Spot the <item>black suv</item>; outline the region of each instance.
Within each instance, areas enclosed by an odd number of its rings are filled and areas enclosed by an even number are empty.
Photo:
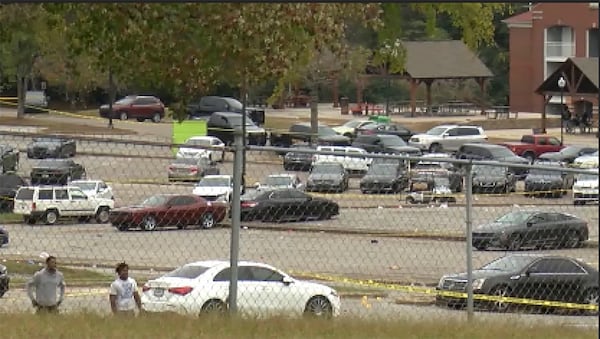
[[[208,118],[215,112],[227,112],[242,113],[243,104],[235,98],[228,97],[212,96],[206,96],[193,101],[187,105],[187,114],[189,119],[204,118]],[[260,126],[264,125],[265,119],[265,111],[262,109],[246,107],[246,112],[254,123]]]
[[[411,156],[419,156],[423,153],[418,148],[407,145],[405,141],[400,137],[395,135],[359,135],[352,144],[352,146],[364,149],[368,152],[379,153],[387,153],[398,154],[405,153]]]
[[[289,127],[289,132],[281,133],[271,133],[271,145],[278,147],[289,147],[296,142],[310,142],[312,133],[311,132],[311,123],[296,123]],[[319,124],[318,127],[317,138],[317,142],[319,145],[330,146],[350,146],[350,138],[339,134],[329,126]]]
[[[18,169],[19,163],[19,151],[13,147],[9,145],[4,145],[0,144],[0,158],[1,164],[0,169],[0,173],[14,172]]]
[[[477,160],[488,160],[525,165],[529,165],[529,160],[519,156],[512,152],[511,150],[504,146],[492,144],[474,143],[468,143],[461,146],[456,154],[456,159]],[[522,168],[510,167],[510,170],[517,176],[522,177],[526,174],[527,170],[526,168]]]
[[[40,161],[32,167],[30,176],[31,180],[31,185],[47,185],[60,184],[65,185],[72,180],[83,179],[86,177],[86,171],[83,165],[76,163],[72,160],[62,159],[45,159]]]
[[[234,130],[242,127],[242,123],[243,117],[241,113],[227,112],[213,112],[207,122],[207,135],[216,137],[223,141],[227,145],[232,145],[234,141]],[[266,144],[266,132],[263,128],[256,126],[251,119],[246,119],[246,126],[247,140],[248,144],[263,146]]]

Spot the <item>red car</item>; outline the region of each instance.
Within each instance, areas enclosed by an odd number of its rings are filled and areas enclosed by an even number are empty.
[[[161,100],[152,96],[143,96],[131,95],[117,101],[113,105],[113,111],[112,118],[115,119],[126,120],[135,118],[140,122],[150,119],[156,123],[160,122],[165,116],[165,107]],[[109,118],[109,105],[102,105],[99,110],[100,117]]]
[[[110,223],[121,231],[125,231],[129,229],[138,227],[146,231],[152,231],[159,227],[175,226],[180,229],[183,229],[190,225],[196,225],[206,229],[211,228],[226,217],[227,204],[223,202],[210,202],[198,196],[190,194],[181,195],[179,194],[160,194],[149,197],[139,205],[127,207],[117,208],[110,211],[109,218]]]

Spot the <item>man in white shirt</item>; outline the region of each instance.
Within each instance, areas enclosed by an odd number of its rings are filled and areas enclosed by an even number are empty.
[[[124,262],[117,265],[116,270],[118,277],[111,283],[109,300],[113,314],[117,314],[134,315],[136,306],[140,312],[141,310],[141,299],[138,291],[138,287],[136,281],[128,276],[128,265]]]

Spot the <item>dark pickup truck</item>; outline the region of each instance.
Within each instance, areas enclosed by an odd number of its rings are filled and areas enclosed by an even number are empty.
[[[528,159],[531,163],[542,154],[549,152],[558,152],[565,146],[561,144],[560,140],[555,137],[544,135],[523,135],[520,142],[509,142],[501,143],[499,144],[508,148],[517,155]]]
[[[53,185],[60,184],[65,185],[72,180],[83,179],[86,177],[86,169],[80,164],[76,163],[72,160],[68,159],[45,159],[40,161],[32,167],[30,176],[32,185]]]
[[[224,143],[231,146],[234,142],[234,133],[235,129],[242,129],[243,117],[241,113],[227,112],[214,112],[207,121],[207,135],[219,138]],[[267,134],[264,129],[255,125],[253,121],[249,119],[246,119],[246,125],[247,143],[250,145],[264,146],[266,144]]]
[[[271,132],[271,145],[278,147],[288,147],[297,142],[309,143],[311,139],[311,123],[296,123],[289,127],[289,132]],[[339,134],[330,127],[325,125],[319,125],[317,135],[317,144],[327,146],[350,146],[350,138]]]
[[[227,112],[242,113],[242,103],[235,98],[214,96],[204,96],[197,100],[195,100],[188,104],[186,110],[189,119],[207,119],[215,112]],[[264,109],[249,107],[245,108],[247,114],[255,124],[260,126],[264,125],[265,119],[265,113]]]

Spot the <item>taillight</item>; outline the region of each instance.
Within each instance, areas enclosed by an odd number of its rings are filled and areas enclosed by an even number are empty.
[[[36,204],[34,201],[31,206],[32,210],[35,210],[36,208]]]
[[[257,206],[258,204],[257,202],[251,201],[245,201],[241,203],[241,207],[251,208]]]
[[[169,166],[168,168],[171,172],[172,170],[173,172],[174,168],[173,166]]]
[[[145,292],[151,289],[150,288],[148,285],[144,285],[142,288],[142,291]]]
[[[194,166],[195,167],[190,167],[190,172],[198,172],[198,167]]]
[[[187,286],[185,287],[181,287],[169,288],[168,291],[173,294],[184,295],[186,295],[192,291],[194,289],[191,287]]]

